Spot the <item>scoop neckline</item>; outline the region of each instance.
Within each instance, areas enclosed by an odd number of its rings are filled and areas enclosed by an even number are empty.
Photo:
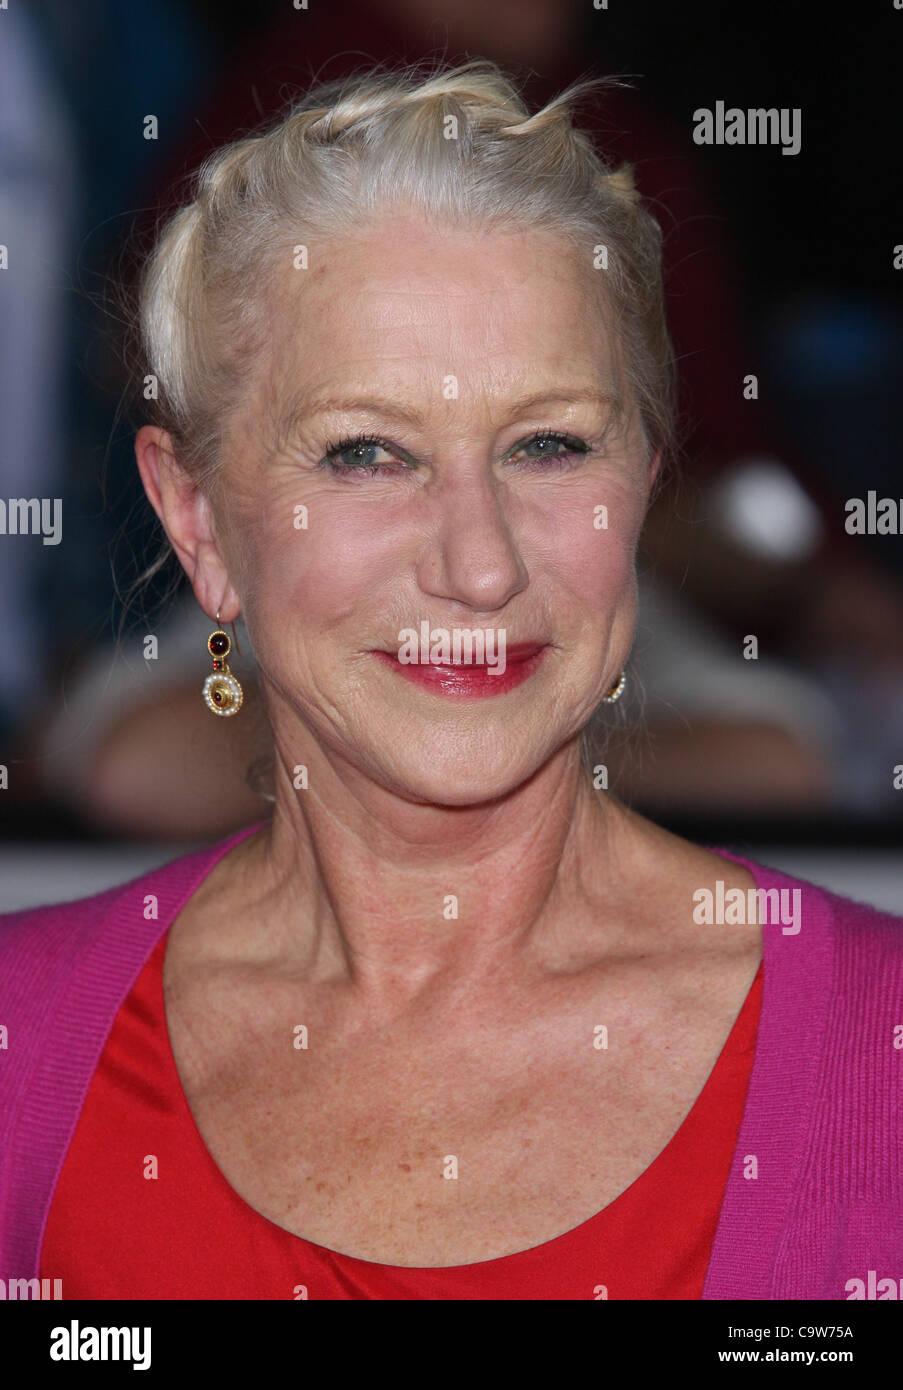
[[[677,1141],[699,1106],[729,1050],[739,1020],[760,980],[764,991],[765,963],[764,934],[758,967],[716,1058],[698,1094],[671,1137],[640,1174],[611,1201],[582,1221],[553,1237],[509,1254],[450,1265],[400,1265],[358,1257],[299,1235],[273,1221],[255,1208],[238,1192],[220,1168],[203,1137],[187,1099],[173,1051],[166,1012],[163,971],[172,918],[166,925],[151,955],[158,960],[153,980],[157,1013],[162,1022],[164,1063],[169,1073],[168,1093],[176,1096],[178,1106],[191,1131],[194,1147],[232,1202],[237,1203],[249,1217],[270,1227],[289,1243],[297,1243],[313,1251],[376,1270],[413,1275],[442,1274],[497,1266],[527,1257],[568,1239],[574,1239],[589,1225],[612,1211],[662,1159]],[[192,894],[201,887],[215,866],[239,843],[267,822],[261,821],[228,838],[195,883]],[[700,846],[709,852],[742,865],[751,873],[758,891],[764,887],[757,864],[729,851]],[[731,1159],[731,1169],[745,1118],[758,1049],[759,1027],[743,1107]]]

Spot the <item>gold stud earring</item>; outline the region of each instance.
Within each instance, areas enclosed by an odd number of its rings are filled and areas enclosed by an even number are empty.
[[[622,671],[618,681],[614,687],[601,699],[603,703],[613,704],[621,697],[626,687],[626,673]]]
[[[213,672],[205,679],[202,692],[204,700],[211,712],[220,716],[230,716],[237,713],[243,703],[243,691],[241,685],[231,672],[227,660],[232,644],[228,634],[219,627],[220,614],[218,609],[216,615],[217,628],[208,638],[207,647],[213,660]]]

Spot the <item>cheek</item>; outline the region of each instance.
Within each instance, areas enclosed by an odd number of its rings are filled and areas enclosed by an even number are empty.
[[[597,606],[610,604],[634,583],[634,548],[625,537],[616,538],[602,530],[580,538],[559,560],[558,573],[564,576],[569,590],[586,598],[587,603]]]
[[[380,524],[377,509],[323,504],[314,499],[302,510],[289,505],[270,510],[263,520],[254,549],[254,587],[259,599],[258,607],[271,622],[274,614],[292,614],[292,625],[308,631],[328,630],[345,617],[359,616],[385,603],[387,586],[398,579],[398,539],[387,526]]]
[[[607,504],[597,504],[594,494],[588,494],[574,505],[558,512],[549,511],[543,518],[536,548],[541,568],[575,599],[580,606],[600,611],[608,610],[635,589],[635,559],[640,517],[634,499],[612,497],[609,491]]]

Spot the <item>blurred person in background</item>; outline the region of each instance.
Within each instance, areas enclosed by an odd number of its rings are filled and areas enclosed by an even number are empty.
[[[55,822],[43,813],[68,796],[52,763],[45,763],[40,728],[65,710],[93,653],[109,641],[116,577],[111,571],[110,538],[117,530],[139,544],[141,523],[128,522],[135,495],[116,432],[117,396],[122,387],[119,324],[108,295],[111,274],[168,130],[185,125],[192,101],[202,98],[215,51],[201,40],[201,32],[181,0],[156,0],[152,6],[124,6],[117,0],[38,0],[4,10],[0,48],[0,173],[3,195],[2,242],[8,245],[9,265],[0,278],[0,497],[60,499],[62,541],[45,547],[35,536],[0,536],[0,635],[4,656],[0,678],[0,760],[9,770],[9,783],[0,807],[12,830],[30,810],[38,834]],[[162,127],[163,141],[144,138],[149,109]],[[136,80],[138,62],[149,63],[149,76]]]
[[[72,120],[28,7],[16,6],[3,14],[0,53],[0,238],[4,250],[0,275],[0,576],[0,746],[8,745],[44,687],[52,642],[46,583],[53,550],[69,537],[71,519],[62,507],[64,456],[68,427],[65,364],[69,354],[69,289],[80,181]],[[37,504],[38,512],[19,515],[16,499]],[[47,528],[36,525],[43,501]]]

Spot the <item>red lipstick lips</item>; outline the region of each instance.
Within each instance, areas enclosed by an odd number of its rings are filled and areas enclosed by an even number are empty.
[[[435,693],[451,696],[479,698],[506,693],[526,681],[538,667],[546,650],[546,644],[522,643],[508,646],[505,652],[505,669],[497,674],[493,667],[485,662],[480,663],[440,664],[429,662],[402,663],[394,654],[380,650],[372,652],[400,676]]]

